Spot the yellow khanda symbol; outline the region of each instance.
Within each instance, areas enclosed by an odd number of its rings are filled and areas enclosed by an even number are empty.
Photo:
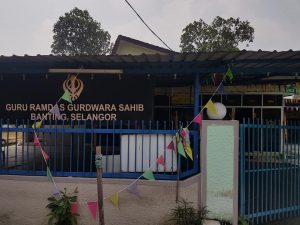
[[[79,97],[82,91],[84,86],[82,81],[79,79],[77,79],[75,75],[69,75],[69,77],[68,79],[64,81],[63,86],[64,91],[68,90],[69,91],[71,96],[71,100],[74,101]]]

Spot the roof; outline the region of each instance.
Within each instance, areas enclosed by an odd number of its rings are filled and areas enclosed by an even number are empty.
[[[136,56],[130,55],[109,55],[87,56],[56,56],[52,55],[22,56],[0,56],[0,74],[28,74],[47,73],[49,68],[77,68],[122,69],[124,75],[136,75],[140,76],[149,74],[161,77],[168,77],[177,74],[177,77],[182,76],[186,77],[198,74],[202,77],[207,76],[212,73],[224,73],[230,66],[235,76],[234,81],[238,83],[271,82],[273,78],[280,78],[275,82],[287,80],[288,75],[292,79],[298,79],[298,73],[300,73],[300,51],[283,51],[279,52],[275,51],[244,51],[223,52],[179,53],[168,55],[146,55],[144,54]]]
[[[117,53],[117,51],[122,41],[123,41],[139,46],[152,50],[156,51],[160,53],[167,54],[172,54],[176,53],[175,51],[171,51],[171,50],[154,45],[138,40],[128,37],[120,35],[117,38],[112,50],[112,55],[116,55]]]

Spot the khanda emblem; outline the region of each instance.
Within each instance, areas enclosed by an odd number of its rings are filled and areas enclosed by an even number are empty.
[[[69,77],[68,79],[64,81],[63,86],[64,91],[68,90],[69,91],[71,96],[71,100],[74,101],[79,97],[83,89],[83,82],[74,75],[69,75]]]

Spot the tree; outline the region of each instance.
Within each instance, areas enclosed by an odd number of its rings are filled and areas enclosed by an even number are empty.
[[[52,49],[52,53],[60,55],[62,54],[71,55],[93,55],[106,54],[111,51],[112,45],[110,42],[111,37],[109,33],[101,28],[101,24],[93,19],[89,14],[88,10],[81,10],[76,7],[69,12],[68,12],[63,16],[59,17],[58,21],[54,25],[53,30],[54,34],[53,38],[53,42],[51,46]]]
[[[180,46],[182,52],[195,52],[204,51],[208,52],[215,51],[230,51],[239,50],[238,45],[243,42],[248,42],[247,45],[253,41],[254,37],[254,28],[250,26],[250,22],[240,20],[240,18],[234,18],[224,19],[221,17],[217,16],[210,25],[206,24],[202,19],[189,24],[184,28],[181,37],[181,42]]]

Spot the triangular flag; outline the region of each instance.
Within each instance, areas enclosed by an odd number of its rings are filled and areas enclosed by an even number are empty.
[[[175,150],[174,144],[172,139],[172,141],[168,144],[167,149],[174,150]]]
[[[177,149],[178,147],[178,153],[184,157],[186,158],[186,156],[183,146],[182,142],[180,141],[178,144]]]
[[[225,88],[223,84],[223,82],[222,82],[219,87],[217,91],[217,93],[222,94],[224,94],[224,90]]]
[[[186,153],[191,160],[193,160],[193,153],[189,143],[186,143],[185,150]]]
[[[41,150],[43,157],[45,160],[46,162],[49,158],[49,156],[45,151]]]
[[[233,74],[232,70],[229,68],[228,68],[225,74],[225,76],[229,78],[230,80],[231,82],[232,80],[234,75]]]
[[[97,211],[98,202],[97,201],[95,202],[87,202],[88,207],[91,214],[92,215],[93,219],[96,219]]]
[[[180,137],[177,131],[175,135],[177,143],[180,142]]]
[[[190,142],[190,134],[189,136],[190,132],[187,127],[186,129],[185,127],[186,136],[185,134],[184,142],[189,144]]]
[[[140,197],[138,188],[136,182],[133,183],[129,186],[127,187],[127,191],[131,193],[132,194],[137,195],[135,196]]]
[[[165,167],[165,163],[163,155],[162,154],[157,158],[156,163],[159,165],[161,165]]]
[[[200,126],[202,123],[202,115],[200,112],[193,120],[193,122],[198,123]]]
[[[70,92],[69,92],[67,89],[61,98],[62,99],[70,103],[72,103],[71,96]]]
[[[52,192],[53,196],[57,196],[61,193],[60,192],[57,187],[54,187],[53,191]]]
[[[61,116],[59,108],[57,104],[54,105],[56,106],[53,106],[51,110],[49,112],[55,115],[55,119],[56,119],[60,120],[61,118]]]
[[[215,107],[214,102],[213,104],[212,100],[210,100],[206,103],[205,108],[208,108],[206,109],[212,113],[217,114],[217,109]]]
[[[36,146],[40,146],[40,143],[38,138],[36,134],[35,133],[34,140],[34,145]]]
[[[47,168],[47,176],[50,182],[51,180],[52,182],[52,175],[50,170],[48,166]]]
[[[36,121],[35,124],[32,125],[33,130],[35,128],[40,128],[42,124],[42,121]]]
[[[119,206],[119,199],[118,192],[114,193],[110,198],[110,199],[114,206],[118,208]]]
[[[78,202],[71,202],[70,211],[72,215],[77,214],[78,209],[79,205]]]
[[[184,138],[186,134],[186,128],[182,128],[181,131],[181,136]]]
[[[155,180],[153,173],[151,170],[147,170],[143,173],[143,177],[149,180]]]

